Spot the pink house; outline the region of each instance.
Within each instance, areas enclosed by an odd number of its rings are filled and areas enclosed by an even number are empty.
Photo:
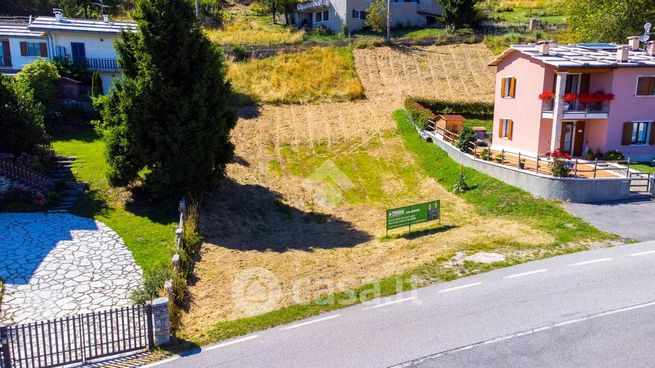
[[[541,155],[558,148],[575,156],[582,156],[589,150],[606,152],[610,150],[618,150],[634,160],[651,160],[655,158],[655,42],[649,42],[643,50],[638,37],[630,37],[628,45],[596,44],[558,45],[547,42],[512,46],[496,58],[490,65],[497,67],[497,71],[493,142],[492,149],[524,154]]]

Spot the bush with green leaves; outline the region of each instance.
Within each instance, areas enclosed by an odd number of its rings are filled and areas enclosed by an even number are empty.
[[[460,168],[457,179],[452,189],[453,193],[460,194],[464,193],[470,190],[470,186],[467,184],[466,179],[464,174],[463,165],[461,165]]]
[[[489,161],[491,158],[491,150],[487,148],[480,153],[480,159],[487,161]]]
[[[22,152],[32,152],[36,145],[43,142],[45,133],[44,126],[44,114],[42,106],[33,100],[33,94],[23,88],[18,88],[12,80],[0,74],[0,151],[4,153],[20,154]]]
[[[420,128],[424,130],[428,129],[428,121],[432,120],[432,121],[436,120],[436,115],[431,111],[416,101],[410,99],[406,99],[404,103],[405,108],[414,123]]]
[[[454,30],[465,28],[476,28],[482,19],[480,12],[477,5],[480,0],[440,0],[440,4],[442,8],[442,15],[441,17],[443,22],[449,29]]]
[[[39,58],[32,62],[23,66],[22,70],[16,74],[15,80],[16,88],[23,93],[31,93],[34,101],[40,104],[46,111],[51,109],[57,103],[57,91],[54,83],[60,76],[55,64],[45,59]]]
[[[407,109],[408,104],[416,104],[431,111],[434,114],[448,114],[477,115],[493,115],[494,111],[494,104],[485,102],[476,102],[454,101],[413,97],[408,97],[405,101],[405,108]]]
[[[476,139],[476,134],[472,127],[468,126],[464,126],[460,132],[458,138],[456,142],[456,146],[461,152],[467,153],[471,151],[472,147],[472,143],[474,143]]]
[[[213,188],[224,175],[226,164],[233,158],[233,147],[228,136],[236,121],[236,114],[227,106],[232,90],[225,77],[226,68],[223,56],[217,47],[211,43],[202,30],[190,2],[183,0],[138,0],[135,17],[139,33],[123,32],[116,46],[124,78],[115,85],[102,107],[103,124],[107,129],[107,158],[110,169],[108,177],[112,185],[125,185],[134,181],[143,173],[145,189],[158,198],[180,198],[183,194],[201,192]]]
[[[607,152],[606,152],[604,156],[604,159],[610,161],[614,161],[623,160],[625,159],[625,155],[621,152],[618,150],[611,150]]]

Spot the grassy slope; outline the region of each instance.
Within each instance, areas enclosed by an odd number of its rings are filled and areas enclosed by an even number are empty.
[[[471,169],[463,168],[468,184],[474,188],[462,195],[466,200],[474,205],[481,214],[489,214],[506,216],[523,221],[540,230],[552,234],[558,244],[562,244],[592,240],[600,240],[612,237],[600,231],[580,219],[569,214],[560,206],[559,202],[536,198],[528,193]],[[450,159],[446,153],[435,145],[424,142],[415,132],[414,128],[406,121],[404,111],[399,110],[394,113],[394,118],[408,150],[415,154],[420,164],[424,170],[444,187],[452,187],[456,180],[460,167],[457,163]]]
[[[555,242],[548,247],[541,257],[588,249],[587,241],[600,241],[616,237],[600,231],[564,211],[557,202],[534,198],[529,194],[471,169],[465,169],[466,180],[475,188],[462,196],[474,205],[480,213],[495,216],[505,216],[527,222],[532,226],[553,235]],[[208,334],[208,338],[195,342],[202,344],[225,339],[295,321],[364,301],[372,288],[372,284],[368,284],[354,290],[353,294],[345,292],[336,294],[304,304],[294,305],[253,317],[217,323]],[[458,270],[443,265],[450,258],[447,256],[430,263],[395,276],[384,278],[379,281],[381,297],[433,282],[448,281],[464,275],[470,275],[512,265],[526,260],[513,259],[488,265],[483,265],[466,262]],[[418,165],[445,187],[452,187],[460,167],[441,150],[434,145],[422,141],[413,128],[406,120],[402,111],[395,111],[394,116],[406,149],[416,157]],[[290,164],[292,173],[303,174],[313,163],[301,163],[297,161]],[[470,244],[470,250],[486,250],[490,248],[485,244]],[[357,157],[340,162],[340,167],[349,168]],[[424,283],[418,284],[411,284],[411,275],[417,276]],[[311,156],[306,156],[301,152],[299,161],[311,160]],[[400,289],[396,287],[397,280],[402,280]],[[279,170],[279,163],[270,163]],[[291,153],[282,152],[283,156],[288,157]],[[325,303],[328,298],[333,298],[333,302]],[[571,243],[577,246],[561,247]],[[367,166],[360,164],[355,166]]]
[[[644,173],[648,173],[652,174],[655,173],[655,168],[652,164],[648,163],[637,163],[635,164],[631,164],[631,168],[639,171]]]
[[[124,195],[118,191],[111,190],[105,177],[106,167],[104,152],[105,147],[101,138],[92,129],[85,129],[75,133],[57,137],[53,145],[58,154],[78,157],[74,165],[73,170],[78,180],[89,182],[90,188],[78,201],[75,205],[72,212],[78,216],[91,217],[106,224],[121,236],[137,262],[145,272],[153,271],[161,265],[167,263],[172,254],[170,246],[174,232],[174,216],[166,215],[153,210],[148,211],[142,214],[135,214],[127,210],[120,205],[112,204],[122,202],[115,197]]]
[[[312,49],[305,52],[286,54],[268,58],[230,64],[228,74],[237,93],[246,95],[258,102],[273,103],[303,103],[329,100],[334,101],[354,100],[364,97],[364,91],[354,66],[354,57],[350,48],[335,48],[329,47]]]

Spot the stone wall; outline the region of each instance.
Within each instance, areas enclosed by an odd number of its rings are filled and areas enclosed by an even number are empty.
[[[154,333],[154,342],[157,347],[168,344],[170,341],[170,334],[171,330],[168,299],[164,297],[158,298],[152,301],[152,314]]]
[[[576,178],[557,178],[490,162],[481,160],[460,151],[455,147],[433,136],[432,142],[444,150],[452,159],[459,163],[524,190],[536,196],[549,199],[557,199],[565,201],[587,203],[625,200],[630,198],[630,180],[623,178],[598,178],[594,179]]]

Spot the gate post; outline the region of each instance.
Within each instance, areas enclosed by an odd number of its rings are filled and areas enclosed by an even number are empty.
[[[7,368],[11,368],[10,348],[9,343],[7,331],[7,326],[0,326],[0,350],[2,353],[3,362],[2,360],[2,367]]]
[[[154,300],[147,306],[150,307],[149,326],[149,337],[152,343],[151,347],[157,347],[168,344],[170,341],[170,319],[168,303],[168,298],[162,297]]]

